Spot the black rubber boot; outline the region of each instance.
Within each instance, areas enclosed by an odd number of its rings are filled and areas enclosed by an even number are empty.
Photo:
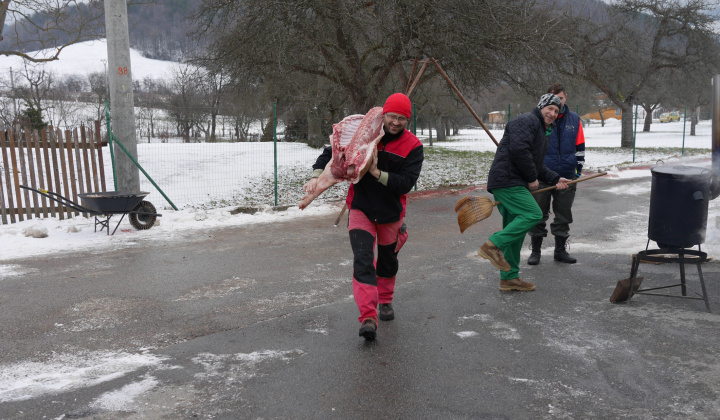
[[[531,254],[527,262],[530,265],[538,265],[540,261],[541,253],[541,248],[543,240],[543,236],[531,236]]]
[[[555,236],[555,241],[554,260],[565,263],[572,264],[576,263],[577,261],[576,259],[570,256],[566,250],[566,244],[568,237],[563,237]]]

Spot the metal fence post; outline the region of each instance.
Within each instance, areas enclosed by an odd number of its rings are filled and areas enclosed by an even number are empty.
[[[686,105],[684,109],[683,124],[683,133],[682,150],[681,155],[684,156],[685,135],[686,125],[687,107]]]
[[[278,204],[278,176],[277,153],[277,134],[276,129],[277,125],[276,110],[276,101],[273,104],[273,131],[274,153],[274,204],[277,208]]]
[[[637,124],[638,111],[638,107],[636,104],[635,109],[635,122],[634,127],[633,146],[633,163],[635,162],[636,144]]]

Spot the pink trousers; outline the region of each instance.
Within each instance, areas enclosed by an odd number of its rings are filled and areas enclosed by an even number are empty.
[[[354,256],[353,267],[353,294],[360,313],[359,322],[369,318],[374,319],[377,323],[377,307],[379,303],[389,303],[393,300],[398,262],[397,255],[407,238],[407,233],[403,220],[386,224],[378,224],[369,220],[362,211],[350,209],[348,230],[350,237],[350,241]]]

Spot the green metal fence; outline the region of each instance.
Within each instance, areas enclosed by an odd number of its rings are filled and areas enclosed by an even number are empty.
[[[212,143],[201,137],[180,138],[143,136],[138,143],[138,163],[154,181],[157,187],[145,177],[141,177],[141,190],[152,191],[148,199],[158,207],[172,208],[171,201],[178,208],[215,208],[229,206],[251,207],[270,206],[295,206],[303,196],[302,187],[311,174],[311,167],[322,150],[300,142],[285,141],[284,127],[276,121],[272,125],[272,141],[240,141],[221,136]],[[417,133],[425,145],[425,163],[416,187],[419,191],[454,186],[479,185],[485,182],[496,147],[486,132],[480,128],[465,127],[447,137],[446,141],[438,142],[436,133],[433,146],[429,146],[427,127]],[[620,134],[619,121],[607,123],[604,128],[598,123],[589,124],[586,131],[586,144],[588,151],[586,169],[592,169],[608,159],[593,158],[593,153],[618,154],[620,162],[654,163],[660,158],[654,153],[656,132],[637,134],[638,151],[620,149]],[[672,147],[665,154],[669,156],[687,153],[687,149],[702,149],[706,146],[695,138],[684,138],[682,127],[674,134],[671,143],[663,143],[661,147]],[[343,182],[324,192],[315,203],[343,200],[349,186]],[[501,140],[503,133],[503,125],[488,125],[494,138]],[[698,136],[705,136],[710,124],[699,128]],[[231,128],[219,126],[218,131],[229,133]],[[278,110],[274,107],[273,114],[275,121]],[[665,124],[662,129],[678,127]],[[109,165],[111,160],[109,155],[105,162]],[[708,154],[711,144],[707,141]],[[111,167],[105,173],[112,174]],[[164,191],[167,199],[159,191]]]

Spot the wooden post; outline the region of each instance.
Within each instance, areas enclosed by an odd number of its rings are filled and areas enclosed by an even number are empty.
[[[67,155],[67,163],[68,161],[67,170],[70,184],[70,188],[72,195],[68,195],[66,190],[65,197],[69,198],[71,201],[78,202],[77,194],[76,175],[75,171],[73,154],[72,137],[70,130],[65,130],[65,136]],[[79,212],[74,211],[75,215],[79,215]]]
[[[16,156],[16,150],[13,132],[12,128],[11,130],[8,130],[9,135],[10,153],[10,158],[13,170],[13,177],[14,183],[15,195],[17,202],[15,213],[17,213],[19,222],[25,219],[21,211],[22,207],[21,193],[19,177],[17,167],[18,169],[18,162]]]
[[[65,152],[66,147],[63,143],[63,137],[61,129],[56,129],[55,133],[55,137],[57,150],[60,160],[60,167],[58,168],[62,178],[62,184],[64,188],[64,197],[70,197],[68,181],[67,174],[67,170]],[[64,206],[64,210],[67,214],[67,218],[72,218],[72,213],[70,208]],[[60,194],[60,184],[58,181],[58,189],[56,193]]]
[[[93,149],[89,147],[88,141],[87,140],[85,126],[81,124],[80,131],[80,136],[83,154],[83,159],[85,171],[86,190],[84,192],[88,193],[93,192],[93,188],[91,183],[90,168],[89,159],[88,154],[93,154]]]
[[[28,127],[25,127],[25,150],[27,154],[27,164],[23,171],[25,174],[29,172],[30,176],[30,188],[36,189],[37,187],[35,173],[35,167],[32,152],[33,151],[31,138],[32,134],[32,128]],[[29,199],[26,203],[26,210],[30,216],[34,212],[36,218],[39,218],[39,198],[37,194],[32,194],[27,190],[24,191],[32,198],[33,203],[32,208]],[[27,182],[27,176],[24,176],[24,182]],[[29,185],[25,183],[24,185]]]
[[[47,189],[52,191],[53,179],[53,173],[51,169],[51,165],[50,154],[51,147],[48,141],[48,129],[46,126],[41,132],[41,136],[44,152],[45,169],[47,181]],[[55,216],[59,210],[59,207],[55,205],[55,201],[49,199],[49,207],[51,216]],[[55,155],[53,151],[52,157],[55,159]]]
[[[3,165],[4,169],[7,189],[6,188],[8,205],[6,212],[9,213],[11,223],[16,223],[15,216],[13,211],[14,203],[12,191],[12,187],[10,175],[10,165],[7,152],[8,152],[8,143],[6,140],[6,132],[0,130],[0,147],[2,150]]]
[[[37,130],[33,130],[32,133],[36,159],[36,163],[35,164],[37,172],[38,178],[38,182],[40,189],[45,189],[44,174],[42,160],[42,155],[40,149],[40,145],[39,134]],[[47,199],[42,194],[39,198],[39,202],[41,207],[40,211],[41,210],[44,218],[48,218]]]

